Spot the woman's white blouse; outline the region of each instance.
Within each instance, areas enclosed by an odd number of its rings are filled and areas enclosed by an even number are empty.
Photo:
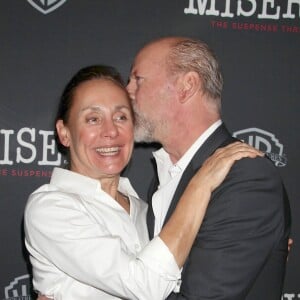
[[[130,215],[113,199],[101,189],[99,181],[81,175],[61,168],[54,168],[50,183],[42,186],[30,195],[25,211],[25,241],[33,268],[33,285],[36,290],[54,299],[74,300],[95,299],[144,299],[155,300],[164,299],[180,282],[180,271],[171,252],[158,236],[149,243],[146,225],[146,204],[140,200],[127,179],[120,177],[119,190],[130,199]]]

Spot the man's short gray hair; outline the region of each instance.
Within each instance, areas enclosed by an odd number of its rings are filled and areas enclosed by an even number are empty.
[[[199,40],[191,39],[182,39],[173,44],[167,57],[167,69],[173,74],[192,71],[198,73],[202,81],[202,86],[203,92],[207,95],[209,100],[214,102],[220,112],[221,108],[221,96],[223,85],[223,80],[218,61],[213,51],[209,48],[207,44]]]

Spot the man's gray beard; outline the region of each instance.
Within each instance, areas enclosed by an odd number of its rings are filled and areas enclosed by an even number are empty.
[[[150,143],[155,142],[154,135],[154,124],[145,117],[144,115],[137,111],[137,109],[134,104],[133,106],[135,115],[134,137],[135,142],[146,143]]]

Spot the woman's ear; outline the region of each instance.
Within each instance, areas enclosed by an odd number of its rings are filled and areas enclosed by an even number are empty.
[[[201,81],[199,76],[198,73],[194,72],[193,70],[182,75],[180,79],[179,97],[181,102],[183,103],[187,101],[197,93],[201,88]]]
[[[69,131],[67,127],[65,125],[63,121],[64,120],[58,120],[56,123],[56,128],[58,136],[60,141],[63,146],[68,147],[70,146],[70,142]]]

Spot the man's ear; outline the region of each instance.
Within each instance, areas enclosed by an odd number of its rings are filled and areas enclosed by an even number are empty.
[[[198,73],[194,72],[193,70],[182,75],[180,79],[179,98],[181,103],[183,103],[187,101],[192,97],[200,90],[201,86],[201,81],[199,76]]]
[[[67,127],[65,125],[63,121],[64,120],[58,120],[56,123],[56,128],[59,139],[62,145],[66,147],[69,147],[70,145],[69,131]]]

